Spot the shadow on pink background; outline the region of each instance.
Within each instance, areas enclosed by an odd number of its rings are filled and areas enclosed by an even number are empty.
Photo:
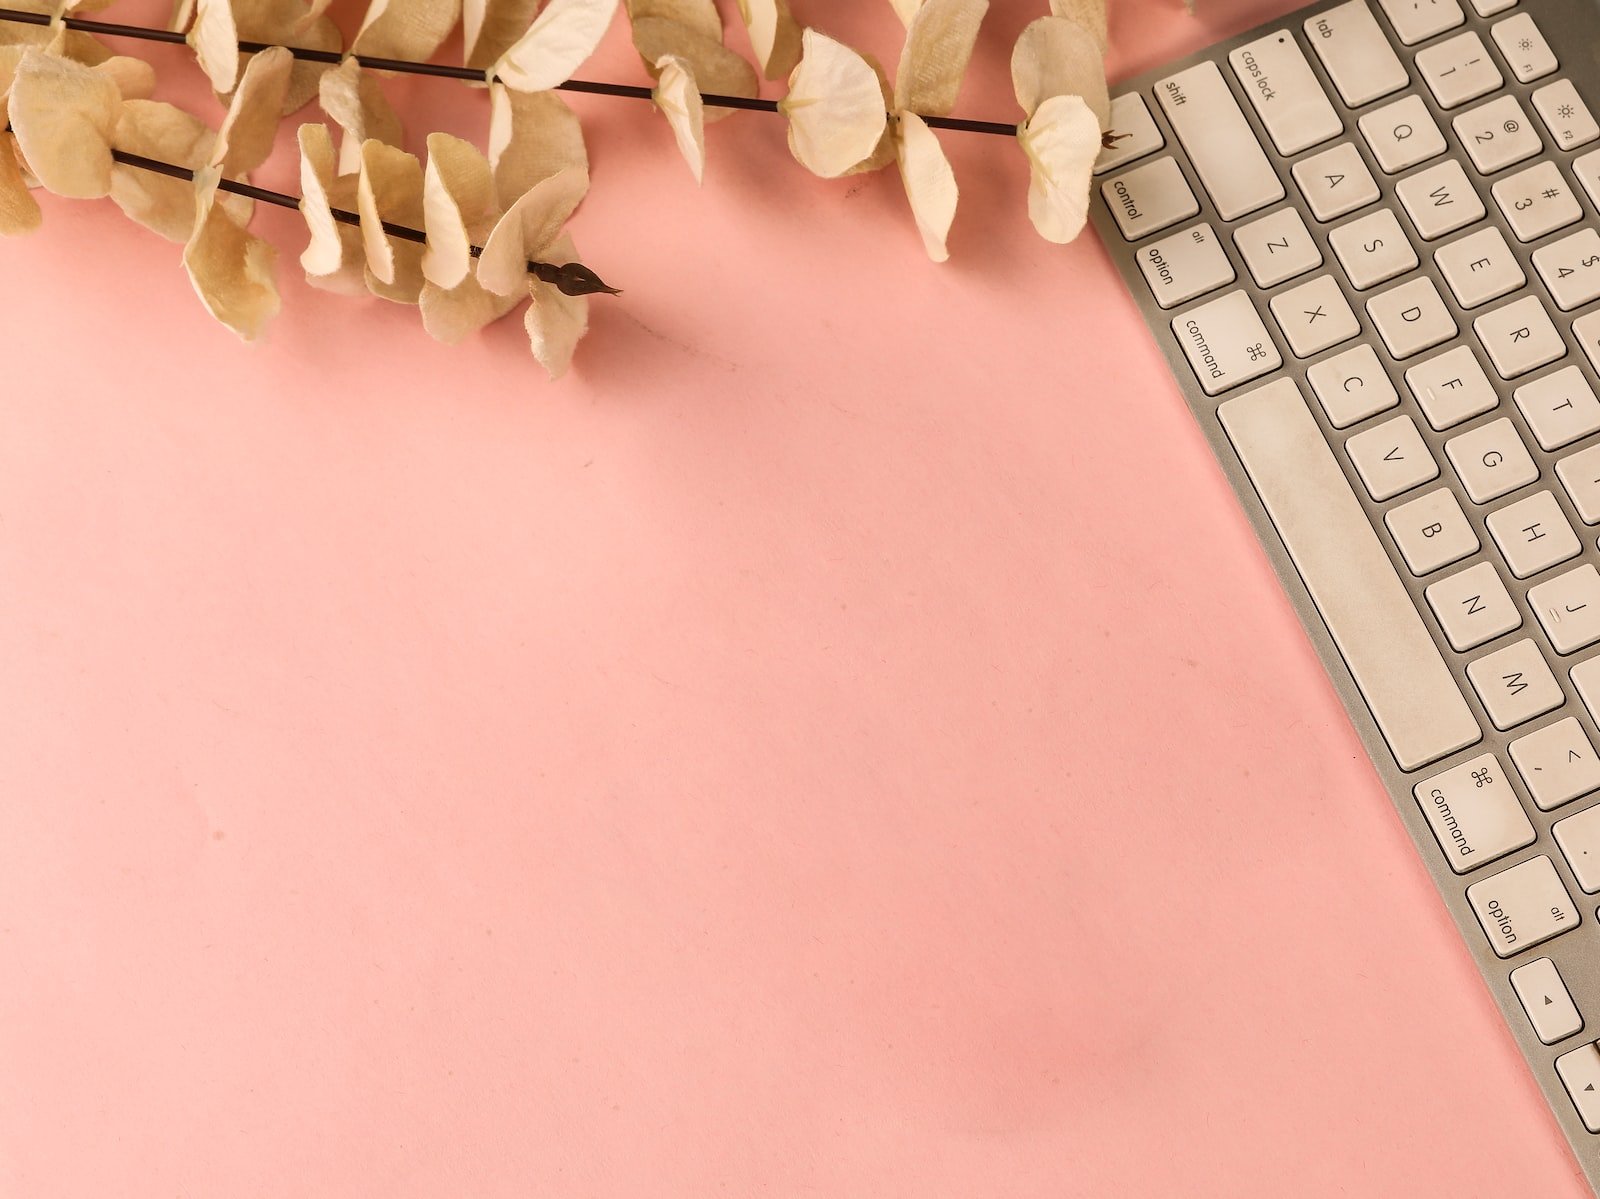
[[[1096,242],[1049,248],[1027,228],[1023,155],[1005,139],[946,135],[965,193],[947,268],[925,262],[896,175],[816,182],[787,158],[781,122],[750,114],[713,127],[707,185],[696,191],[661,120],[625,101],[588,101],[595,186],[575,228],[587,260],[627,293],[601,304],[571,380],[546,384],[511,321],[454,351],[429,342],[413,312],[303,287],[293,217],[262,215],[279,246],[286,309],[263,346],[245,347],[203,315],[169,247],[101,203],[46,202],[46,228],[0,249],[0,846],[0,1194],[21,1199],[568,1197],[1581,1196],[1575,1168],[1206,449]],[[1282,12],[1272,4],[1127,0],[1114,15],[1117,71],[1141,69]],[[960,113],[1009,121],[1008,45],[1044,0],[996,2]],[[399,80],[415,148],[430,127],[484,136],[484,98],[448,83]],[[896,60],[899,35],[887,5],[794,0],[801,18]],[[639,65],[618,37],[589,74],[637,82]],[[193,93],[194,68],[177,52],[159,59],[170,90]]]

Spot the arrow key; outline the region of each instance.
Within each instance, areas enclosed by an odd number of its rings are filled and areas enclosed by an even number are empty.
[[[1600,1051],[1593,1043],[1558,1057],[1555,1062],[1556,1068],[1586,1127],[1591,1133],[1600,1133],[1600,1084]]]
[[[1510,980],[1537,1034],[1544,1044],[1552,1045],[1581,1031],[1584,1023],[1553,961],[1543,957],[1511,972]]]

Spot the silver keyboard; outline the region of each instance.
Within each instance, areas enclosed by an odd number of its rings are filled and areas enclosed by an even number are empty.
[[[1311,7],[1124,85],[1111,106],[1118,142],[1097,163],[1094,220],[1236,491],[1591,1184],[1600,1186],[1600,548],[1600,69],[1600,0],[1355,0]]]

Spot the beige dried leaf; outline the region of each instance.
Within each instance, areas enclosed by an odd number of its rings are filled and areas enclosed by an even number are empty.
[[[538,10],[538,0],[463,0],[462,11],[464,61],[467,66],[485,70],[502,56],[529,28]]]
[[[30,48],[20,57],[10,89],[8,115],[27,167],[45,189],[68,198],[99,198],[110,194],[113,162],[111,144],[122,101],[113,78],[83,65]]]
[[[569,168],[537,184],[517,200],[498,221],[486,240],[479,261],[477,277],[481,285],[502,296],[520,294],[527,288],[528,260],[538,260],[556,242],[565,224],[587,191],[589,181],[586,173]]]
[[[530,276],[528,286],[530,304],[524,318],[532,352],[553,380],[563,377],[569,369],[577,346],[587,331],[589,302],[586,296],[567,296],[554,285]],[[570,237],[564,234],[544,252],[544,260],[560,266],[578,259],[577,250]]]
[[[195,185],[198,220],[183,253],[183,263],[193,286],[211,315],[247,341],[256,338],[281,306],[273,275],[276,253],[271,244],[250,234],[225,205],[214,203],[221,172],[215,167],[204,167],[197,172]]]
[[[684,26],[702,37],[720,44],[723,38],[723,28],[720,15],[713,0],[626,0],[626,9],[631,23],[643,19],[660,19]]]
[[[492,68],[492,75],[520,92],[548,90],[566,81],[593,54],[615,15],[619,0],[550,0],[524,35],[505,52]]]
[[[336,156],[330,133],[325,125],[306,123],[300,125],[297,131],[300,160],[301,213],[307,224],[309,243],[300,256],[301,265],[308,275],[321,276],[331,275],[340,269],[344,259],[340,225],[332,215],[331,193],[336,177]]]
[[[151,100],[128,100],[122,104],[112,143],[115,149],[194,170],[210,164],[216,133],[198,118],[170,104]],[[180,246],[188,241],[194,230],[197,214],[195,191],[192,182],[118,163],[113,166],[110,195],[127,217]],[[249,219],[253,204],[242,197],[218,193],[214,202],[227,207],[240,223]]]
[[[504,209],[537,183],[565,169],[575,168],[587,174],[589,164],[582,130],[577,116],[556,91],[521,93],[497,83],[490,87],[490,122],[487,148],[499,208]]]
[[[336,269],[326,274],[305,274],[308,284],[322,290],[350,296],[365,296],[371,293],[360,226],[339,220],[335,224],[340,246],[340,262]],[[335,177],[327,191],[330,208],[357,214],[359,174]]]
[[[94,69],[110,77],[117,86],[119,94],[123,100],[147,100],[153,95],[155,84],[155,73],[152,65],[141,59],[124,56],[112,56],[95,65]]]
[[[326,72],[320,79],[320,103],[326,113],[342,130],[338,170],[340,175],[356,173],[360,168],[361,148],[365,141],[372,139],[396,146],[404,139],[401,122],[388,102],[376,77],[363,69],[355,58],[347,58],[339,67]]]
[[[740,12],[765,78],[773,80],[784,78],[791,73],[799,61],[801,52],[801,30],[791,13],[787,0],[738,0]]]
[[[272,152],[294,59],[287,48],[276,46],[252,56],[241,77],[215,141],[211,162],[221,167],[225,177],[238,179],[262,164]]]
[[[1048,97],[1018,133],[1030,166],[1029,215],[1039,233],[1047,240],[1062,245],[1075,239],[1086,221],[1093,167],[1101,148],[1101,122],[1080,96],[1068,95]]]
[[[0,236],[16,236],[30,232],[42,223],[42,213],[36,200],[29,190],[19,165],[14,137],[8,134],[0,134]]]
[[[804,31],[802,60],[791,76],[788,95],[778,105],[789,121],[789,143],[792,154],[802,165],[823,178],[836,178],[873,154],[888,128],[879,75],[868,61],[844,45],[810,28]]]
[[[1076,22],[1063,17],[1041,17],[1025,28],[1014,49],[1011,66],[1015,93],[1019,104],[1031,118],[1050,97],[1068,95],[1081,97],[1100,122],[1103,131],[1109,124],[1109,97],[1101,48],[1091,31]]]
[[[705,162],[704,111],[700,93],[686,64],[675,58],[666,58],[655,64],[660,73],[653,93],[655,102],[667,119],[679,148],[698,184],[702,182]]]
[[[522,302],[522,295],[500,296],[482,287],[469,273],[456,287],[446,289],[429,282],[424,285],[419,302],[424,329],[437,340],[453,345],[506,315]]]
[[[1069,19],[1087,28],[1095,37],[1103,53],[1108,46],[1108,25],[1107,0],[1052,0],[1050,4],[1052,15]]]
[[[236,85],[240,68],[239,37],[231,0],[197,0],[194,20],[186,39],[213,88],[217,93],[231,93]]]
[[[954,109],[988,5],[988,0],[927,0],[910,25],[896,77],[894,103],[896,108],[924,115],[946,115]]]
[[[86,65],[94,66],[113,56],[110,49],[89,34],[67,30],[63,27],[55,28],[0,21],[0,48],[19,48],[34,47],[45,48],[58,55]]]
[[[425,61],[432,57],[454,29],[462,14],[462,0],[371,0],[361,25],[351,45],[352,53],[403,60]]]
[[[372,139],[364,143],[357,192],[357,206],[369,280],[373,293],[403,303],[417,303],[423,282],[421,266],[422,245],[389,235],[382,226],[385,221],[419,230],[423,223],[423,167],[414,155]]]
[[[635,21],[632,27],[634,46],[653,76],[656,71],[655,64],[666,58],[676,58],[686,65],[702,94],[719,94],[753,97],[759,93],[759,79],[753,66],[740,55],[722,45],[720,41],[708,38],[681,23],[646,16]],[[709,121],[729,115],[729,109],[705,114]]]
[[[903,25],[909,28],[925,0],[890,0],[891,4]]]
[[[330,51],[340,51],[344,42],[338,27],[317,8],[310,7],[302,0],[233,0],[234,17],[239,39],[267,44]],[[282,110],[284,116],[296,111],[317,96],[320,78],[331,69],[326,64],[298,60],[294,62]]]
[[[958,189],[953,171],[936,136],[921,118],[912,112],[899,114],[899,168],[911,208],[928,255],[935,263],[948,260],[947,239],[957,209]]]
[[[470,142],[437,131],[427,138],[428,156],[424,174],[423,195],[424,229],[428,240],[420,263],[426,281],[444,290],[455,289],[470,272],[472,261],[470,250],[475,233],[486,225],[494,213],[494,190],[489,162]]]

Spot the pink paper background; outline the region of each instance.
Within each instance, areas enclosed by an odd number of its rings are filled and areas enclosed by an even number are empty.
[[[511,321],[458,350],[431,344],[409,310],[309,291],[298,279],[296,221],[267,212],[260,226],[281,245],[285,310],[265,344],[246,348],[202,314],[170,247],[103,204],[46,200],[46,229],[0,248],[0,846],[0,1194],[26,1199],[273,1197],[1132,1196],[1577,1196],[1578,1174],[1255,544],[1098,244],[1048,248],[1026,226],[1023,156],[1006,140],[947,135],[965,195],[946,268],[925,262],[894,174],[824,184],[789,161],[777,119],[744,115],[712,129],[709,180],[698,192],[649,109],[585,101],[596,184],[575,228],[589,261],[627,294],[600,304],[573,378],[547,385]],[[1126,0],[1114,17],[1117,71],[1138,70],[1268,18],[1281,4],[1207,0],[1195,21],[1170,0]],[[1043,1],[999,0],[959,111],[1008,121],[1007,47]],[[484,99],[448,83],[394,83],[417,140],[431,126],[483,135]],[[794,0],[800,16],[895,61],[899,34],[886,5]],[[590,75],[640,79],[618,38]],[[184,55],[162,52],[164,86],[195,95]]]

